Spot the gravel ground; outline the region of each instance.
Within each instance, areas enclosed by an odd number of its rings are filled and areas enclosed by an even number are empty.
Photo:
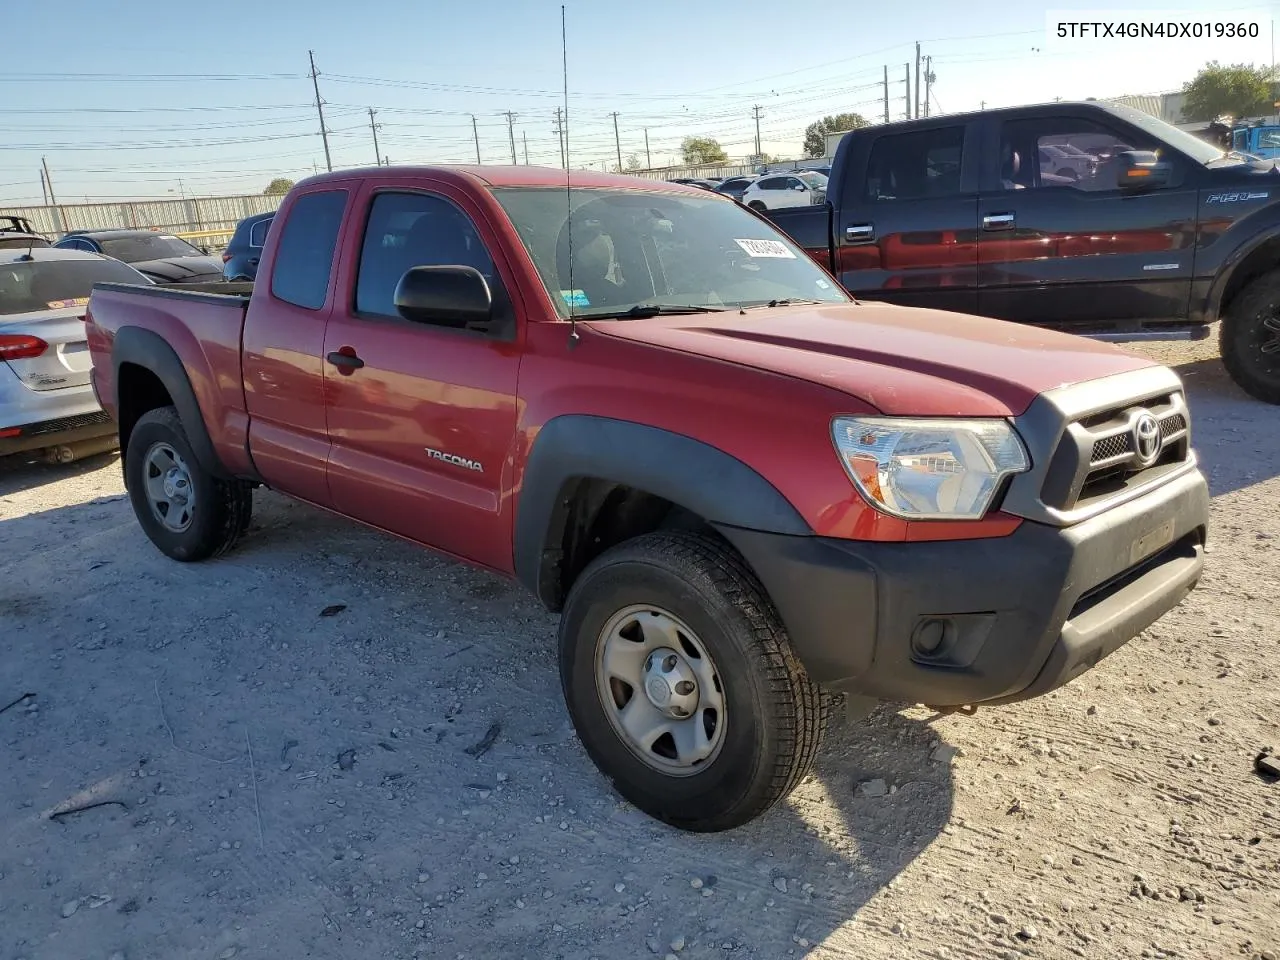
[[[1275,409],[1248,400],[1225,379],[1211,345],[1164,344],[1141,349],[1179,368],[1190,388],[1198,446],[1214,491],[1212,550],[1202,586],[1177,610],[1069,688],[1028,704],[940,717],[923,708],[883,705],[868,721],[835,721],[813,776],[773,812],[735,833],[694,837],[657,825],[615,797],[570,733],[553,658],[555,622],[517,587],[270,493],[259,494],[254,532],[226,559],[189,567],[162,558],[136,527],[113,455],[64,468],[0,465],[0,709],[0,766],[0,959],[400,957],[632,958],[965,957],[1280,957],[1280,788],[1251,772],[1256,752],[1279,741],[1280,441]]]

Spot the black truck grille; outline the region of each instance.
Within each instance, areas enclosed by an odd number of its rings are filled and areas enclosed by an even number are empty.
[[[1134,400],[1069,424],[1050,462],[1042,491],[1043,502],[1049,507],[1066,511],[1096,503],[1157,479],[1175,470],[1190,457],[1189,421],[1181,392],[1174,392]],[[1142,415],[1150,413],[1158,426],[1159,443],[1153,455],[1142,456],[1138,448],[1137,424]]]

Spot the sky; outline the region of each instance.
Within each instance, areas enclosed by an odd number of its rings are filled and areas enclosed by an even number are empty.
[[[273,177],[298,178],[326,168],[307,53],[314,50],[334,170],[375,162],[369,108],[375,109],[380,154],[395,163],[475,162],[474,121],[482,163],[509,163],[513,139],[518,160],[560,165],[554,110],[563,104],[560,2],[541,0],[361,0],[231,0],[167,8],[153,0],[0,0],[4,55],[0,60],[0,206],[43,202],[38,170],[44,157],[60,203],[261,192]],[[658,166],[674,163],[684,136],[714,136],[734,159],[754,153],[756,105],[764,151],[780,157],[799,156],[805,126],[825,115],[851,110],[882,121],[886,65],[891,120],[904,117],[905,63],[914,79],[915,44],[933,61],[932,114],[1046,101],[1176,91],[1207,61],[1271,63],[1280,2],[1128,0],[1121,13],[1067,0],[916,0],[911,4],[744,1],[709,6],[664,0],[567,0],[570,164],[616,165],[615,121],[623,159]],[[1061,20],[1168,19],[1168,15],[1259,24],[1257,38],[1060,40],[1047,24]]]

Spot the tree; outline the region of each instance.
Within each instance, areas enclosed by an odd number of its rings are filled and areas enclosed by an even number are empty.
[[[715,138],[705,137],[686,137],[681,143],[681,151],[684,162],[687,166],[696,166],[723,163],[728,160],[728,155]]]
[[[637,154],[631,154],[626,157],[623,167],[619,168],[615,163],[612,167],[613,172],[630,174],[638,172],[645,168]]]
[[[264,191],[264,195],[270,196],[285,195],[294,185],[294,181],[287,178],[279,177],[272,180]]]
[[[847,131],[869,126],[869,122],[858,113],[847,112],[825,117],[809,125],[805,131],[803,149],[804,156],[808,158],[818,158],[824,156],[826,151],[826,134]]]
[[[1209,121],[1227,114],[1236,118],[1270,114],[1274,112],[1271,67],[1256,67],[1251,64],[1236,64],[1224,66],[1213,60],[1204,66],[1193,79],[1184,85],[1183,119],[1188,122]]]

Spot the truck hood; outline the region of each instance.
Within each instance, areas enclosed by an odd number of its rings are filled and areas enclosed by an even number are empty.
[[[768,371],[837,389],[891,415],[944,416],[1018,416],[1043,391],[1155,365],[1110,345],[1062,333],[950,312],[863,303],[769,308],[635,320],[594,321],[588,325],[601,334]]]

